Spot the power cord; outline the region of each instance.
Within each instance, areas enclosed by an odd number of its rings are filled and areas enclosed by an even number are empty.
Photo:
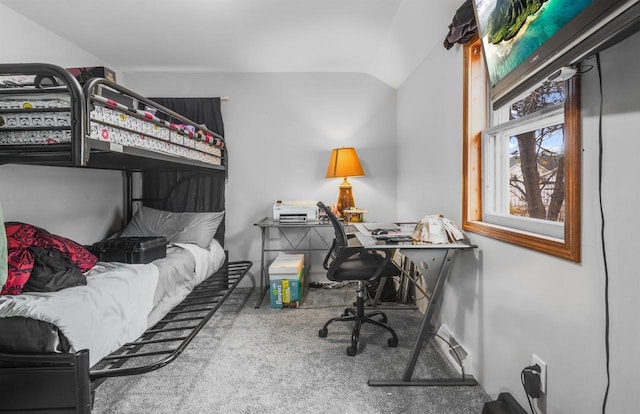
[[[461,377],[463,381],[465,377],[464,367],[461,359],[454,346],[446,339],[439,334],[434,331],[429,332],[435,335],[435,336],[443,341],[448,345],[450,350],[454,353],[456,359],[461,369]]]
[[[540,389],[541,385],[540,380],[541,382],[540,376],[541,368],[536,364],[524,368],[521,372],[521,382],[527,398],[532,414],[538,414],[533,404],[532,399],[540,397],[541,391]]]
[[[606,251],[605,238],[605,217],[603,208],[602,191],[603,159],[603,136],[602,131],[603,109],[603,98],[602,75],[600,57],[599,53],[595,55],[598,72],[600,100],[598,136],[599,148],[599,173],[598,180],[599,202],[601,221],[601,241],[605,278],[604,282],[605,286],[605,347],[606,369],[606,379],[607,377],[606,387],[603,399],[602,410],[603,414],[606,412],[607,403],[610,386],[610,339],[609,290],[609,276]]]

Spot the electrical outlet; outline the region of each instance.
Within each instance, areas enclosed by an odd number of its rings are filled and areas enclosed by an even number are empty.
[[[537,364],[540,368],[540,377],[541,391],[542,393],[546,393],[547,377],[547,364],[543,361],[535,354],[533,354],[532,357],[532,365],[536,365]]]

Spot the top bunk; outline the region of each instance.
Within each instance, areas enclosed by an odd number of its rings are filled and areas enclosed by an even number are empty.
[[[94,77],[82,87],[76,78],[63,68],[49,64],[0,64],[0,165],[12,163],[124,170],[138,170],[180,168],[197,168],[226,171],[227,157],[224,138],[211,130],[151,100],[106,79]]]

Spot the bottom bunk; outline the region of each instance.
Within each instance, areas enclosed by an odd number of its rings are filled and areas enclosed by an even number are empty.
[[[144,374],[160,368],[172,362],[177,358],[233,292],[252,265],[251,261],[226,262],[220,269],[195,287],[187,297],[136,340],[127,343],[91,367],[88,350],[83,350],[73,353],[18,354],[14,353],[0,353],[0,386],[3,396],[0,402],[0,412],[24,413],[31,412],[60,413],[90,413],[95,389],[108,377]]]

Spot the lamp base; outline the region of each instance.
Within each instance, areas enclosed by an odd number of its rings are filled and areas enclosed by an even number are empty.
[[[355,207],[354,199],[352,193],[352,187],[345,176],[343,181],[339,187],[339,193],[336,208],[339,213],[341,217],[344,217],[344,210]]]

